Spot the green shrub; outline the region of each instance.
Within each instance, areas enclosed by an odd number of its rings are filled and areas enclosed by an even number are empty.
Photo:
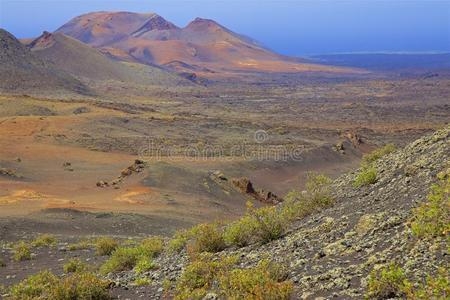
[[[132,247],[119,247],[112,253],[110,258],[101,266],[100,271],[103,274],[107,274],[113,272],[117,272],[127,270],[131,270],[137,266],[136,273],[144,272],[154,268],[155,266],[153,263],[152,258],[156,257],[162,250],[163,246],[163,241],[159,238],[150,238],[141,242],[138,246]]]
[[[307,174],[306,189],[307,195],[310,199],[310,204],[314,205],[314,208],[318,207],[320,208],[327,207],[334,203],[334,201],[331,195],[330,186],[332,180],[328,177],[322,174],[318,174],[310,172]]]
[[[83,250],[92,248],[95,245],[90,241],[86,240],[82,240],[82,241],[68,245],[68,250],[70,251]]]
[[[238,260],[236,256],[232,256],[215,258],[210,254],[204,253],[188,265],[178,281],[175,290],[175,299],[201,299],[210,291],[218,294],[221,298],[228,299],[289,299],[293,288],[292,283],[286,280],[286,271],[278,265],[265,260],[261,261],[256,267],[245,269],[236,268],[235,266]]]
[[[137,274],[141,274],[155,268],[155,265],[152,259],[153,258],[143,256],[141,257],[140,257],[136,264],[134,268],[134,270]]]
[[[375,167],[371,166],[364,166],[366,167],[362,167],[360,171],[357,175],[354,181],[353,185],[358,188],[364,186],[368,185],[373,184],[377,181],[377,170]]]
[[[258,225],[255,218],[247,213],[247,214],[238,220],[229,224],[224,230],[223,235],[224,240],[227,245],[235,245],[239,247],[243,247],[249,244],[253,241],[255,237],[255,233],[257,229]]]
[[[372,164],[384,156],[396,150],[396,146],[393,144],[386,144],[386,145],[380,148],[376,149],[369,153],[363,156],[362,161],[362,166],[366,165],[367,166]]]
[[[88,266],[83,262],[79,259],[75,258],[72,258],[74,259],[70,259],[65,265],[64,263],[63,269],[65,273],[72,273],[86,271],[88,268]]]
[[[150,238],[145,239],[141,242],[140,246],[149,256],[154,257],[158,255],[162,252],[164,245],[163,240],[159,237],[152,237]]]
[[[207,293],[212,286],[214,281],[218,279],[223,274],[230,271],[232,267],[237,261],[237,257],[226,257],[218,259],[214,259],[212,255],[208,253],[203,253],[194,261],[187,266],[177,283],[175,291],[176,295],[175,299],[202,299]]]
[[[369,276],[366,297],[368,299],[381,299],[400,298],[405,296],[405,284],[407,284],[407,280],[405,275],[403,269],[398,266],[399,265],[392,264],[383,267],[378,270],[373,270]]]
[[[284,218],[290,221],[301,218],[331,206],[334,204],[334,199],[332,198],[330,189],[331,179],[325,175],[312,173],[307,173],[307,181],[305,185],[307,191],[301,192],[294,190],[289,192],[284,198],[285,200],[282,207],[282,214]]]
[[[2,258],[0,258],[0,267],[5,267],[6,265],[6,264]]]
[[[438,175],[439,183],[432,185],[431,190],[428,196],[428,200],[413,211],[413,216],[411,222],[411,227],[412,231],[416,236],[421,237],[447,236],[450,232],[450,168],[445,172],[443,172]]]
[[[52,290],[58,283],[58,278],[54,275],[48,271],[43,271],[37,274],[32,275],[15,285],[10,288],[10,292],[12,300],[39,299],[51,299]]]
[[[219,284],[223,294],[225,295],[227,299],[252,299],[256,300],[263,299],[290,299],[293,289],[293,285],[291,281],[286,281],[286,272],[278,265],[267,260],[263,260],[256,267],[247,269],[235,269],[228,273],[221,276],[219,280]]]
[[[106,237],[102,237],[104,238],[99,238],[96,242],[95,246],[97,255],[101,256],[110,255],[112,254],[114,250],[118,247],[118,242],[112,238]]]
[[[428,276],[425,282],[415,289],[412,284],[406,283],[405,285],[406,295],[408,299],[420,300],[439,299],[448,299],[450,292],[450,276],[448,270],[444,268],[440,268],[436,277]]]
[[[13,257],[15,261],[19,261],[30,260],[31,258],[31,250],[28,244],[23,241],[20,241],[14,246],[13,251]]]
[[[179,252],[185,247],[187,243],[189,238],[189,232],[185,230],[181,230],[176,232],[171,240],[169,241],[168,246],[169,251],[174,252]]]
[[[283,215],[277,207],[271,206],[270,206],[257,209],[251,212],[251,214],[254,218],[257,224],[255,233],[257,237],[259,242],[265,243],[277,239],[282,236],[288,224],[288,220],[285,219]]]
[[[190,238],[191,238],[188,244],[190,250],[195,253],[208,252],[217,252],[221,251],[226,248],[225,242],[223,238],[223,230],[218,224],[214,223],[215,224],[200,224],[192,228],[189,233]]]
[[[103,274],[107,274],[113,272],[117,272],[127,270],[132,270],[135,266],[140,258],[143,254],[141,249],[137,247],[119,247],[113,252],[108,260],[101,266],[100,271]]]
[[[30,276],[21,282],[15,285],[10,288],[10,293],[13,300],[37,299],[54,300],[89,299],[94,299],[98,300],[111,299],[108,292],[109,282],[100,279],[90,273],[77,273],[60,280],[54,275],[48,271],[44,271]]]
[[[55,246],[57,242],[56,238],[52,235],[48,234],[41,234],[43,235],[39,235],[32,243],[32,246],[35,247],[44,247],[49,246],[47,247],[54,246]]]
[[[97,276],[91,273],[75,273],[72,275],[64,278],[58,281],[56,285],[52,288],[51,288],[49,300],[52,299],[64,300],[79,299],[90,299],[101,300],[112,299],[108,292],[109,286],[109,282],[98,278]]]
[[[146,286],[151,284],[151,280],[148,278],[138,278],[132,283],[136,286]]]

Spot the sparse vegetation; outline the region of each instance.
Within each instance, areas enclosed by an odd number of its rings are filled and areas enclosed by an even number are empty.
[[[216,222],[212,224],[200,224],[196,226],[191,229],[189,234],[191,239],[188,243],[188,247],[190,251],[197,253],[206,252],[218,252],[226,248],[225,242],[223,238],[222,229]]]
[[[40,235],[32,242],[32,246],[35,247],[48,247],[55,246],[57,242],[57,240],[53,235],[49,234],[41,234],[43,235]]]
[[[225,227],[223,235],[225,243],[230,246],[235,245],[239,247],[243,247],[251,243],[254,239],[254,234],[256,230],[258,225],[254,217],[247,212],[247,214],[238,220],[229,224],[229,225]]]
[[[408,299],[415,300],[443,299],[448,299],[450,292],[450,275],[447,268],[440,268],[436,276],[428,276],[425,282],[419,285],[415,288],[411,283],[407,282],[405,284],[405,292]]]
[[[141,257],[140,257],[136,264],[134,268],[134,270],[137,274],[141,274],[148,271],[153,269],[156,267],[152,259],[152,258],[144,256],[143,256]]]
[[[119,247],[112,253],[110,258],[101,266],[100,271],[103,275],[109,273],[135,269],[138,274],[149,270],[155,267],[152,258],[156,257],[163,250],[163,241],[159,238],[150,238],[141,242],[138,246],[130,247]]]
[[[236,268],[237,257],[231,256],[227,257],[215,258],[210,254],[203,254],[196,260],[190,263],[177,283],[176,290],[176,299],[202,299],[210,290],[228,299],[289,299],[293,287],[291,282],[286,280],[286,274],[280,266],[266,260],[261,261],[256,267],[246,269]]]
[[[46,247],[55,246],[57,242],[57,240],[54,235],[48,234],[41,234],[43,235],[39,235],[32,243],[32,246],[35,247]]]
[[[163,240],[159,237],[152,237],[150,238],[145,239],[141,242],[140,246],[149,256],[154,257],[158,255],[163,251],[164,245]]]
[[[102,256],[111,255],[116,248],[118,247],[118,243],[115,239],[108,237],[102,237],[97,240],[95,246],[97,255]]]
[[[0,267],[5,267],[6,265],[6,264],[2,258],[0,258]]]
[[[72,258],[74,259],[70,259],[65,265],[64,263],[63,269],[65,273],[69,273],[82,272],[87,270],[88,268],[88,266],[78,258]]]
[[[100,279],[92,273],[75,273],[62,279],[60,279],[50,272],[48,271],[42,271],[40,273],[30,276],[21,282],[15,285],[10,288],[11,299],[15,300],[32,299],[41,299],[50,300],[57,299],[61,300],[70,299],[93,299],[100,300],[111,299],[111,298],[108,292],[108,282]]]
[[[221,289],[223,290],[223,293],[227,299],[252,299],[256,300],[261,299],[290,299],[290,296],[293,290],[293,283],[286,280],[286,272],[281,266],[267,260],[262,260],[256,267],[245,269],[233,269],[227,274],[222,275],[219,279]]]
[[[31,258],[31,250],[29,245],[24,241],[20,241],[14,246],[13,251],[13,257],[15,261],[19,261],[30,260]]]
[[[226,257],[214,260],[212,254],[204,253],[186,267],[183,273],[177,283],[176,288],[176,299],[194,299],[203,298],[211,287],[214,281],[218,279],[221,275],[230,271],[232,267],[237,261],[237,257]]]
[[[361,169],[357,174],[353,183],[354,187],[358,188],[372,184],[376,183],[378,174],[377,173],[377,169],[375,165],[375,162],[386,155],[396,150],[396,146],[392,144],[388,144],[384,146],[373,151],[368,154],[364,155],[361,162]]]
[[[405,296],[404,287],[407,280],[402,268],[395,264],[390,264],[390,265],[383,267],[378,270],[373,270],[369,276],[368,282],[368,286],[366,296],[367,299],[381,299],[400,298]]]
[[[363,166],[367,166],[371,165],[378,160],[386,155],[391,153],[395,151],[397,147],[393,144],[386,144],[386,145],[377,149],[376,149],[369,153],[363,156],[362,160],[362,164]]]
[[[101,266],[100,271],[103,274],[107,274],[113,272],[123,271],[126,270],[130,270],[134,268],[139,260],[139,259],[143,254],[141,249],[137,247],[119,247],[114,251],[109,259]]]
[[[10,288],[11,298],[15,300],[30,299],[50,299],[51,291],[58,282],[58,279],[55,275],[48,271],[43,271],[37,274],[32,275],[15,285]]]
[[[285,202],[281,205],[277,206],[267,206],[255,209],[250,201],[247,204],[247,213],[241,218],[223,227],[218,224],[200,224],[187,231],[181,231],[177,232],[169,243],[169,249],[173,251],[180,251],[186,244],[191,252],[217,252],[222,250],[227,246],[235,246],[242,247],[254,242],[266,243],[281,237],[287,228],[290,222],[297,218],[303,217],[321,209],[328,207],[334,203],[329,188],[331,181],[328,177],[319,174],[309,173],[307,177],[306,192],[302,193],[295,191],[290,192],[285,198]]]
[[[380,299],[403,298],[414,300],[445,299],[450,295],[450,277],[448,271],[444,268],[439,269],[436,276],[428,276],[426,280],[418,284],[411,283],[406,276],[404,270],[396,264],[391,264],[381,268],[378,270],[373,270],[369,276],[366,295],[366,299]]]
[[[146,286],[151,284],[151,280],[149,278],[145,278],[141,277],[143,278],[138,278],[132,283],[136,286]]]
[[[377,169],[373,166],[363,166],[360,171],[357,175],[353,183],[353,185],[357,188],[368,185],[373,184],[377,181]]]
[[[411,228],[414,234],[419,237],[447,236],[450,231],[450,168],[439,174],[438,177],[439,183],[432,185],[427,201],[419,206],[413,211],[413,215],[411,223]]]
[[[83,250],[92,248],[94,246],[93,243],[88,240],[82,240],[76,243],[73,243],[69,245],[68,246],[68,250],[70,251]]]
[[[184,230],[181,230],[177,231],[169,242],[168,245],[168,249],[173,252],[180,252],[186,245],[189,238],[189,234],[188,231]]]

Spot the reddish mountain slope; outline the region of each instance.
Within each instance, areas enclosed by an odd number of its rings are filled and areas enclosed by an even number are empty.
[[[340,72],[351,73],[356,71],[354,70],[308,63],[279,55],[261,46],[251,39],[235,33],[211,20],[197,18],[185,27],[180,28],[159,16],[155,14],[142,14],[126,12],[97,12],[76,17],[56,31],[65,34],[98,48],[105,53],[120,60],[135,61],[147,64],[155,64],[179,71],[193,71],[207,75],[218,73],[241,71],[287,72],[319,71],[324,72]]]
[[[78,77],[99,80],[110,80],[123,81],[147,85],[152,84],[170,86],[191,84],[191,83],[167,71],[157,67],[125,63],[114,60],[107,57],[96,49],[77,40],[60,33],[52,33],[45,32],[27,46],[33,51],[31,52],[37,56],[53,63],[63,70]]]

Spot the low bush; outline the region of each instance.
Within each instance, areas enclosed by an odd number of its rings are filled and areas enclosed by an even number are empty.
[[[149,256],[154,257],[160,254],[164,248],[164,244],[162,239],[158,237],[152,237],[150,238],[145,239],[141,242],[140,246]]]
[[[0,258],[0,267],[5,267],[6,265],[6,264],[2,258]]]
[[[222,275],[219,279],[219,284],[223,294],[228,299],[252,299],[256,300],[263,299],[290,299],[293,289],[293,285],[291,281],[287,281],[286,271],[279,265],[266,260],[262,260],[256,267],[247,269],[233,269],[227,274]]]
[[[443,172],[438,175],[438,183],[433,185],[432,186],[426,202],[422,204],[413,211],[413,216],[411,222],[411,229],[414,234],[419,237],[424,237],[447,236],[450,232],[450,168],[447,171]]]
[[[306,187],[306,196],[310,199],[309,203],[314,206],[314,209],[319,208],[327,207],[334,203],[334,201],[331,195],[330,186],[332,180],[328,177],[322,174],[317,174],[311,172],[307,174],[307,179],[305,187]]]
[[[189,234],[188,231],[184,230],[178,230],[174,235],[170,241],[169,240],[168,247],[169,251],[174,252],[179,252],[185,247],[187,243],[189,238]]]
[[[259,242],[265,243],[277,239],[282,236],[288,224],[288,220],[283,215],[278,207],[271,206],[269,207],[263,207],[255,210],[250,213],[256,221],[256,228],[255,233]]]
[[[31,258],[31,251],[30,247],[26,242],[22,241],[20,241],[14,246],[13,251],[13,257],[15,261],[19,261],[30,260]]]
[[[401,298],[405,296],[405,285],[407,281],[406,277],[402,268],[395,264],[390,264],[390,265],[383,267],[378,270],[373,270],[369,276],[366,297],[368,299],[380,299]]]
[[[141,249],[137,247],[119,247],[112,253],[110,257],[100,268],[100,272],[105,275],[109,273],[122,271],[127,270],[132,270],[136,265],[140,258],[143,254]]]
[[[54,275],[48,271],[43,271],[37,274],[32,275],[15,285],[10,288],[10,292],[12,300],[35,299],[51,299],[52,290],[58,283],[58,278]]]
[[[353,185],[357,188],[368,185],[376,183],[377,179],[377,170],[375,167],[371,166],[363,166],[357,175],[353,183]]]
[[[70,259],[65,265],[64,263],[63,269],[65,273],[69,273],[82,272],[87,270],[88,268],[87,264],[83,262],[80,259],[74,258],[72,259]]]
[[[414,300],[443,299],[447,299],[450,294],[450,275],[447,269],[443,267],[438,269],[436,276],[427,276],[427,279],[420,283],[414,284],[407,279],[402,268],[394,264],[390,264],[390,265],[383,267],[377,271],[373,270],[369,276],[367,291],[365,295],[366,299],[380,299],[403,298]]]
[[[11,287],[9,291],[12,300],[18,300],[30,299],[53,300],[87,299],[103,300],[111,298],[108,292],[109,282],[103,280],[91,273],[75,273],[62,279],[60,279],[50,272],[48,271],[44,271],[30,276],[21,282]]]
[[[447,268],[440,268],[436,276],[428,276],[425,282],[417,287],[416,288],[411,284],[407,282],[405,285],[405,294],[408,299],[420,300],[439,299],[448,299],[450,292],[450,275]]]
[[[91,241],[86,240],[82,240],[76,243],[70,244],[68,246],[68,250],[71,251],[82,250],[89,249],[95,246],[94,245]]]
[[[103,237],[98,239],[95,244],[96,250],[97,255],[102,256],[111,255],[113,252],[118,246],[118,242],[112,238],[107,237]]]
[[[208,292],[212,292],[226,299],[289,299],[292,292],[293,287],[291,282],[286,280],[286,272],[277,264],[264,260],[259,263],[256,267],[246,269],[236,268],[237,257],[233,256],[215,258],[210,254],[202,254],[199,258],[188,265],[178,281],[175,290],[175,299],[201,299],[206,296]]]
[[[52,288],[51,288],[49,300],[60,299],[60,300],[83,299],[107,300],[111,299],[108,289],[109,289],[110,283],[97,277],[97,276],[91,273],[75,273],[72,275],[64,278],[58,281],[58,283]]]
[[[247,214],[238,220],[229,224],[224,228],[223,237],[226,244],[230,246],[233,245],[240,247],[243,247],[249,244],[255,240],[255,233],[257,229],[258,224],[253,216],[247,213]]]
[[[372,164],[384,156],[391,153],[396,150],[396,146],[393,144],[386,144],[386,145],[377,149],[376,149],[369,153],[363,156],[362,161],[362,165],[366,165],[367,166]]]
[[[132,283],[136,286],[146,286],[151,284],[151,280],[148,278],[138,278]]]
[[[134,270],[137,274],[141,274],[148,271],[153,269],[156,267],[152,259],[152,258],[144,256],[143,256],[139,258],[135,266],[134,265]]]
[[[202,299],[212,287],[214,281],[218,279],[221,275],[230,271],[233,266],[237,261],[237,257],[228,257],[217,259],[213,258],[212,254],[207,253],[203,253],[194,261],[187,266],[177,283],[175,291],[176,295],[175,299]]]
[[[130,247],[119,247],[112,253],[110,258],[101,266],[100,271],[103,275],[109,273],[135,269],[137,273],[144,272],[154,268],[155,266],[152,259],[153,258],[160,254],[163,248],[163,241],[159,238],[150,238],[142,241],[138,246]]]
[[[49,234],[41,234],[43,235],[40,235],[32,242],[32,246],[35,247],[47,247],[54,246],[57,244],[57,240],[53,235]]]
[[[188,244],[189,250],[195,253],[208,252],[218,252],[225,249],[226,245],[223,236],[223,231],[221,227],[216,223],[211,224],[200,224],[192,228],[189,232],[189,238]]]

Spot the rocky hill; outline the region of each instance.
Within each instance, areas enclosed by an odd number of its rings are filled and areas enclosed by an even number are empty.
[[[187,85],[192,85],[192,83],[185,79],[153,66],[147,66],[139,64],[125,63],[109,58],[99,51],[73,38],[67,36],[61,33],[54,33],[44,32],[42,35],[30,43],[29,47],[35,55],[47,61],[51,62],[59,68],[77,77],[103,81],[108,80],[112,80],[126,82],[132,84],[159,85],[164,86]]]
[[[0,90],[7,91],[12,91],[37,90],[41,92],[46,92],[58,90],[80,93],[88,93],[88,88],[75,78],[69,74],[60,69],[50,62],[35,55],[26,47],[19,42],[12,34],[0,28]]]
[[[373,163],[377,173],[375,182],[359,187],[355,187],[355,179],[362,170],[344,175],[333,182],[330,189],[334,203],[331,207],[294,221],[280,238],[263,244],[256,243],[241,248],[231,247],[207,257],[209,261],[219,263],[230,257],[238,257],[237,269],[255,268],[263,259],[270,259],[286,267],[286,280],[293,284],[293,299],[362,299],[367,292],[370,273],[392,263],[400,266],[408,280],[417,286],[424,282],[428,275],[436,275],[440,266],[448,269],[448,241],[445,236],[418,237],[413,233],[410,226],[414,209],[425,202],[433,184],[440,177],[447,189],[444,193],[443,220],[447,227],[450,221],[448,185],[450,173],[450,126],[380,158]],[[193,253],[193,249],[188,247],[188,252],[183,251],[179,254],[162,253],[154,262],[160,268],[143,273],[152,280],[149,288],[133,288],[133,283],[138,276],[132,271],[108,275],[115,283],[115,293],[125,296],[137,293],[156,299],[164,294],[169,298],[177,294],[183,300],[186,291],[193,295],[197,292],[206,294],[205,299],[222,299],[223,286],[217,286],[222,279],[213,275],[210,283],[205,283],[207,293],[202,285],[180,289],[180,284],[189,285],[187,277],[196,275],[193,270],[204,272],[198,267],[206,262]],[[386,299],[407,296],[388,290],[387,296],[373,295],[368,298]],[[203,233],[213,240],[214,234],[197,231],[197,243]],[[166,291],[172,282],[174,290]],[[208,275],[200,272],[203,281]],[[244,287],[239,285],[241,290],[245,290],[245,282]]]
[[[72,257],[64,266],[64,275],[60,278],[48,272],[40,273],[4,292],[4,298],[23,299],[31,293],[40,299],[55,299],[72,287],[73,295],[96,295],[97,299],[108,299],[112,296],[121,299],[360,299],[448,299],[450,283],[448,271],[450,218],[450,125],[432,134],[421,138],[401,149],[395,150],[393,146],[387,146],[364,157],[360,169],[342,176],[333,181],[322,175],[311,176],[306,185],[306,191],[288,193],[281,204],[259,208],[250,207],[242,218],[231,223],[200,224],[188,230],[178,232],[170,239],[155,237],[140,239],[129,238],[121,241],[105,238],[59,243],[57,252],[48,247],[58,242],[50,235],[39,236],[32,243],[34,258],[24,241],[14,246],[3,245],[2,256],[11,248],[16,262],[6,261],[0,271],[12,283],[17,283],[18,279],[4,274],[15,271],[23,279],[23,273],[30,272],[26,261],[33,258],[32,268],[52,267],[58,276],[62,270],[60,263]]]

